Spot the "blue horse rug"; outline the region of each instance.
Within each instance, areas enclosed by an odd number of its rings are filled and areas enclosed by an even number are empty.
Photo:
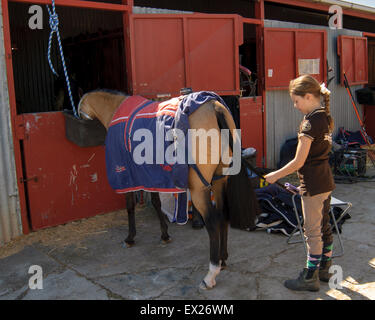
[[[206,92],[202,91],[169,100],[161,103],[146,99],[140,96],[130,96],[126,98],[116,111],[109,126],[106,138],[106,161],[107,177],[112,188],[118,193],[123,193],[142,190],[150,192],[160,192],[179,193],[180,198],[179,207],[186,208],[184,204],[187,200],[186,193],[188,186],[188,147],[187,134],[189,127],[188,117],[203,104],[214,99],[226,106],[221,97],[212,92]],[[183,160],[176,155],[180,139],[176,140],[175,129],[179,129],[184,135],[184,149]],[[187,218],[187,211],[181,219]]]

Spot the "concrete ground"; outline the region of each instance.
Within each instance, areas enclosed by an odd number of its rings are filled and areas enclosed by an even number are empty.
[[[279,234],[269,234],[264,231],[247,232],[230,228],[228,245],[229,251],[228,268],[220,273],[217,279],[217,285],[213,290],[202,291],[197,288],[207,271],[209,258],[207,230],[193,230],[190,222],[184,226],[168,224],[173,241],[165,246],[159,242],[160,237],[159,222],[152,208],[137,208],[137,229],[136,246],[127,250],[120,244],[127,234],[126,211],[121,211],[39,231],[15,240],[0,249],[0,300],[28,299],[98,299],[103,300],[116,299],[179,300],[243,299],[338,300],[362,300],[375,299],[375,181],[351,184],[338,184],[333,195],[339,199],[352,202],[351,217],[343,226],[344,255],[334,259],[334,264],[341,267],[343,278],[333,284],[340,284],[342,289],[322,283],[320,291],[315,293],[290,291],[283,286],[284,280],[297,276],[306,261],[302,243],[286,244],[286,236]],[[43,289],[30,290],[28,269],[33,265],[41,265],[43,273]],[[337,235],[335,241],[337,249]]]

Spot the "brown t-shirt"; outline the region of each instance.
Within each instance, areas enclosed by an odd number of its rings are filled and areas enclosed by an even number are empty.
[[[297,171],[300,180],[301,194],[305,196],[313,196],[322,193],[332,191],[335,187],[333,176],[329,163],[329,154],[332,144],[332,137],[329,131],[329,122],[324,108],[319,108],[306,115],[301,123],[298,136],[305,136],[313,140],[306,160],[302,168]]]

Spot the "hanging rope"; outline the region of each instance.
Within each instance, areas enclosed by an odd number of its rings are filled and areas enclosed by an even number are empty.
[[[59,25],[59,21],[58,16],[55,9],[55,0],[52,0],[52,11],[47,4],[46,6],[49,14],[49,23],[51,30],[49,38],[48,49],[48,59],[49,65],[53,73],[57,76],[59,76],[55,70],[52,63],[50,53],[51,53],[51,49],[53,34],[56,33],[57,37],[62,64],[68,91],[71,104],[75,118],[79,118],[75,107],[74,102],[72,95],[70,83],[65,62],[61,40],[59,31],[58,27]]]

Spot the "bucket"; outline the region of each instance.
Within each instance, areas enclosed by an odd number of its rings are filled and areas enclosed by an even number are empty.
[[[97,146],[105,144],[106,130],[105,128],[98,119],[91,120],[77,119],[74,115],[72,111],[68,110],[64,110],[63,114],[65,118],[66,138],[70,141],[81,147],[90,147]]]

